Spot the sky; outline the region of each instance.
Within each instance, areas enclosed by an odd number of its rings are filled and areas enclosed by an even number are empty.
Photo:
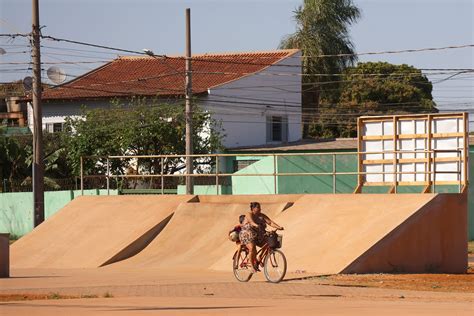
[[[45,35],[137,51],[148,48],[156,54],[183,55],[185,47],[185,8],[191,8],[192,42],[192,53],[275,50],[282,37],[295,31],[294,11],[303,1],[299,0],[131,0],[40,0],[40,24],[44,26],[41,32]],[[355,5],[362,11],[362,18],[350,28],[352,40],[358,53],[459,45],[474,44],[474,0],[354,0]],[[474,69],[474,48],[467,48],[425,52],[360,56],[359,61],[385,61],[397,64],[408,64],[420,68],[453,68]],[[459,75],[449,80],[435,83],[449,75],[439,74],[428,77],[434,82],[433,96],[439,108],[444,110],[471,109],[471,130],[474,130],[474,75],[472,72]],[[42,62],[95,62],[109,60],[117,56],[117,52],[105,52],[104,50],[43,40]],[[0,82],[20,79],[32,74],[25,65],[9,65],[5,62],[30,62],[28,43],[25,38],[8,39],[0,38],[0,45],[7,53],[0,57]],[[31,28],[31,0],[0,0],[0,33],[29,33]],[[80,63],[58,65],[66,71],[69,79],[88,71],[99,64]]]

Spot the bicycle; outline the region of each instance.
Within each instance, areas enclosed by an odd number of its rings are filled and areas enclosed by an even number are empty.
[[[282,236],[277,234],[275,229],[266,233],[266,242],[258,251],[256,257],[261,259],[257,261],[257,265],[262,268],[263,266],[265,278],[272,283],[278,283],[283,280],[287,270],[287,262],[284,253],[280,250],[282,243]],[[253,275],[252,268],[252,264],[249,255],[249,249],[244,245],[240,245],[234,254],[233,259],[233,272],[236,279],[241,282],[248,282]]]

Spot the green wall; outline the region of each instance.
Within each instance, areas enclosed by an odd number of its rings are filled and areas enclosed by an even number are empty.
[[[231,176],[232,186],[232,194],[238,195],[245,194],[274,194],[275,190],[275,182],[273,176]],[[234,173],[237,174],[274,174],[274,158],[271,156],[254,156],[250,157],[236,157],[236,159],[248,160],[255,159],[260,159],[260,160],[241,170]],[[276,170],[278,173],[278,163]]]
[[[216,186],[214,185],[194,185],[194,194],[199,195],[216,195]],[[219,191],[218,195],[227,195],[232,194],[232,188],[231,186],[223,185],[219,185]],[[186,194],[186,186],[184,185],[178,185],[177,190],[177,194]]]
[[[357,172],[357,158],[355,154],[342,155],[306,156],[282,156],[278,157],[278,169],[279,173],[330,173],[333,171],[333,166],[334,162],[336,172]],[[333,175],[322,175],[320,176],[278,176],[278,191],[280,194],[305,193],[334,193]],[[339,175],[335,177],[336,179],[335,193],[352,193],[357,185],[357,175]]]
[[[30,232],[33,228],[33,196],[32,192],[13,193],[0,193],[0,233],[9,233],[13,236],[20,237]],[[45,218],[48,218],[76,197],[81,195],[81,191],[49,191],[44,194],[45,204]],[[84,190],[84,195],[107,195],[107,190]],[[118,191],[110,190],[110,195],[116,195]]]

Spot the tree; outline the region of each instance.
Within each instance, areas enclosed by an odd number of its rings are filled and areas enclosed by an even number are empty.
[[[363,115],[383,115],[438,112],[432,96],[432,84],[419,69],[405,64],[401,65],[396,65],[385,62],[367,62],[360,63],[355,67],[347,68],[341,78],[342,83],[339,98],[336,103],[329,99],[322,99],[318,119],[311,125],[309,133],[311,137],[353,137],[357,135],[356,127],[357,117]]]
[[[77,176],[80,171],[80,156],[98,156],[98,159],[84,159],[84,174],[106,174],[107,156],[115,155],[119,156],[128,155],[166,155],[185,154],[185,118],[184,105],[180,103],[169,104],[143,98],[134,98],[125,104],[115,101],[108,108],[89,110],[84,108],[81,117],[67,119],[63,139],[66,149],[69,163]],[[216,130],[217,123],[212,121],[209,114],[194,106],[193,117],[193,142],[195,154],[205,154],[214,152],[220,148],[221,135]],[[147,174],[161,174],[161,159],[140,159],[136,161],[121,159],[110,159],[111,173],[116,174],[134,173]],[[173,174],[185,168],[184,159],[165,158],[163,166],[164,173]],[[211,159],[204,159],[196,161],[198,171],[202,171],[203,165],[209,166]],[[154,183],[150,182],[151,188]]]
[[[24,161],[25,155],[25,147],[21,146],[20,142],[12,136],[6,136],[5,133],[4,128],[0,128],[0,178],[2,182],[1,186],[3,191],[4,184],[5,180],[10,188],[14,185],[14,183],[20,179],[25,176],[25,170],[26,170]]]
[[[58,190],[67,188],[68,189],[72,188],[75,180],[72,174],[72,170],[67,161],[66,149],[65,148],[61,141],[62,136],[61,133],[53,133],[43,132],[44,168],[45,173],[44,180],[44,184],[46,189]],[[33,148],[29,143],[25,148],[25,164],[30,175],[25,178],[21,183],[21,186],[26,187],[31,187],[32,181],[31,173],[33,160]],[[28,140],[32,141],[31,136]]]
[[[337,77],[332,77],[331,74],[340,74],[347,66],[351,66],[357,59],[354,53],[354,47],[349,35],[349,26],[356,22],[360,16],[360,10],[354,5],[352,0],[305,0],[303,5],[294,10],[297,29],[295,33],[287,36],[280,42],[280,48],[294,48],[301,49],[304,56],[303,61],[303,94],[302,98],[303,110],[303,119],[306,123],[319,105],[320,96],[336,99],[338,95],[331,92],[337,88],[338,84],[329,82],[338,81]],[[346,54],[342,56],[322,58],[316,57],[322,55],[338,55]],[[305,137],[308,124],[304,124],[305,128],[303,133]]]
[[[0,179],[1,183],[0,186],[3,190],[5,186],[8,191],[27,191],[31,190],[31,180],[33,156],[32,139],[32,135],[5,135],[4,128],[0,128]],[[45,188],[56,190],[62,188],[58,180],[62,179],[66,182],[74,182],[71,178],[71,170],[67,164],[65,149],[61,143],[60,134],[54,133],[45,133],[43,135],[45,174]]]

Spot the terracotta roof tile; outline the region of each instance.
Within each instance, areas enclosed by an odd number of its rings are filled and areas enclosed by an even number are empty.
[[[185,59],[181,57],[156,58],[148,56],[140,57],[132,57],[120,57],[67,83],[44,91],[42,98],[46,100],[67,99],[102,98],[138,95],[146,96],[165,95],[184,95],[185,76]],[[205,92],[209,89],[240,78],[250,73],[258,72],[277,62],[298,52],[298,50],[276,50],[278,51],[262,52],[236,53],[193,55],[192,68],[193,74],[192,81],[193,93],[199,94]]]

